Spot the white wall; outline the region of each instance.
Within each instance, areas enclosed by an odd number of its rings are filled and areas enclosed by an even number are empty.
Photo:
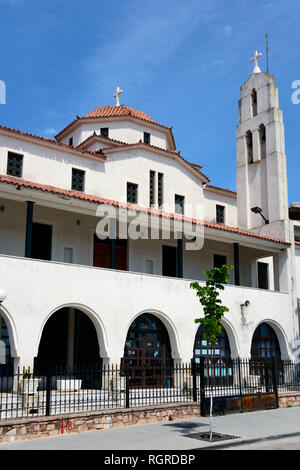
[[[121,272],[104,269],[0,256],[0,270],[6,274],[1,281],[1,287],[7,292],[7,298],[2,305],[2,314],[9,325],[12,346],[21,366],[30,366],[38,351],[38,346],[44,325],[49,316],[62,306],[71,306],[82,309],[92,320],[97,330],[101,356],[109,358],[113,362],[120,362],[128,329],[134,318],[144,312],[154,313],[163,321],[169,333],[173,358],[187,363],[192,357],[194,340],[197,329],[194,319],[200,316],[202,311],[195,292],[190,289],[190,281],[156,276]],[[230,310],[225,316],[223,322],[228,335],[233,356],[249,357],[253,333],[260,322],[267,321],[276,331],[280,344],[282,357],[287,358],[293,343],[292,312],[290,308],[290,295],[286,294],[231,286],[227,286],[221,295],[223,302]],[[250,300],[250,305],[243,313],[240,306],[246,300]]]
[[[151,134],[150,141],[151,145],[159,147],[164,149],[168,149],[166,133],[150,127],[148,127],[146,121],[144,125],[125,120],[115,121],[104,121],[89,123],[81,123],[75,130],[62,140],[62,143],[69,144],[69,137],[73,137],[73,146],[77,146],[95,132],[99,135],[100,133],[100,128],[109,128],[109,138],[121,141],[127,143],[136,143],[144,139],[144,132],[147,132]]]

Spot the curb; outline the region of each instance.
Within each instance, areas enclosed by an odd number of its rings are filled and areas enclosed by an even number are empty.
[[[291,437],[300,436],[300,431],[298,432],[281,434],[277,435],[271,435],[264,437],[247,439],[241,438],[242,440],[231,441],[224,443],[216,444],[208,446],[191,449],[190,451],[209,450],[215,450],[224,448],[229,447],[235,447],[246,444],[251,444],[257,442],[261,442],[270,440],[274,440],[286,438]]]

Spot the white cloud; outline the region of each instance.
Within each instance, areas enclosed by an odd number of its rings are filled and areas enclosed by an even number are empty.
[[[217,15],[216,0],[207,1],[191,0],[184,4],[178,0],[169,1],[165,3],[157,0],[151,2],[151,11],[149,15],[145,15],[145,3],[134,0],[128,3],[128,12],[126,16],[126,22],[120,20],[118,38],[104,44],[94,52],[87,62],[88,73],[96,76],[99,81],[103,82],[107,78],[113,78],[117,81],[124,77],[132,81],[145,82],[162,63],[172,57],[176,50],[184,44],[185,40],[210,21]],[[121,84],[112,82],[113,87]]]
[[[44,130],[44,132],[45,134],[53,136],[57,134],[59,132],[55,129],[51,128],[48,128]]]

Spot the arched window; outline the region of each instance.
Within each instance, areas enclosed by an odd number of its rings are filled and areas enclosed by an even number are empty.
[[[158,318],[151,314],[145,313],[136,318],[131,325],[128,332],[125,344],[122,366],[123,370],[127,370],[130,377],[130,382],[132,386],[145,388],[154,387],[171,387],[173,382],[173,371],[172,373],[173,361],[171,355],[171,350],[168,332],[163,324]]]
[[[253,142],[252,135],[251,131],[247,131],[246,136],[246,143],[247,157],[248,163],[253,163]]]
[[[266,130],[264,125],[262,123],[259,127],[259,135],[260,149],[261,159],[265,159],[266,157]]]
[[[200,325],[197,331],[194,344],[194,359],[196,364],[200,364],[200,358],[205,357],[204,369],[205,381],[208,385],[208,369],[212,375],[211,360],[212,353],[214,359],[213,372],[215,385],[219,386],[223,385],[224,386],[232,384],[232,375],[231,352],[227,334],[224,328],[222,327],[221,333],[217,336],[215,344],[212,348],[208,341],[204,339],[204,330],[202,325]]]
[[[251,358],[263,358],[280,357],[281,354],[278,340],[276,335],[273,329],[269,325],[265,323],[261,323],[256,329],[253,336],[252,340],[251,351]]]
[[[208,341],[204,339],[204,330],[202,325],[200,325],[197,331],[195,339],[194,348],[194,358],[196,363],[199,363],[201,356],[208,357],[211,353],[211,348],[208,343]],[[222,357],[230,357],[231,352],[230,351],[230,347],[227,334],[224,328],[222,326],[221,334],[217,336],[216,342],[214,348],[215,348],[214,353],[215,358]]]
[[[256,116],[257,114],[257,94],[255,89],[253,89],[251,95],[252,112],[252,117]]]

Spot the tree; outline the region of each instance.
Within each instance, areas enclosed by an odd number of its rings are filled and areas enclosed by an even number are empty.
[[[220,321],[225,312],[230,311],[226,306],[222,305],[222,301],[219,297],[219,291],[225,289],[224,284],[226,285],[230,276],[229,271],[234,268],[230,265],[223,265],[223,266],[204,271],[208,278],[204,287],[197,282],[190,283],[191,288],[196,290],[201,304],[203,308],[204,317],[194,319],[195,323],[199,323],[203,326],[204,332],[204,339],[208,341],[208,343],[210,354],[210,363],[211,367],[208,367],[208,375],[210,378],[210,387],[211,391],[210,398],[210,441],[212,441],[212,416],[213,398],[214,376],[214,365],[215,345],[217,337],[221,332],[222,328]]]

